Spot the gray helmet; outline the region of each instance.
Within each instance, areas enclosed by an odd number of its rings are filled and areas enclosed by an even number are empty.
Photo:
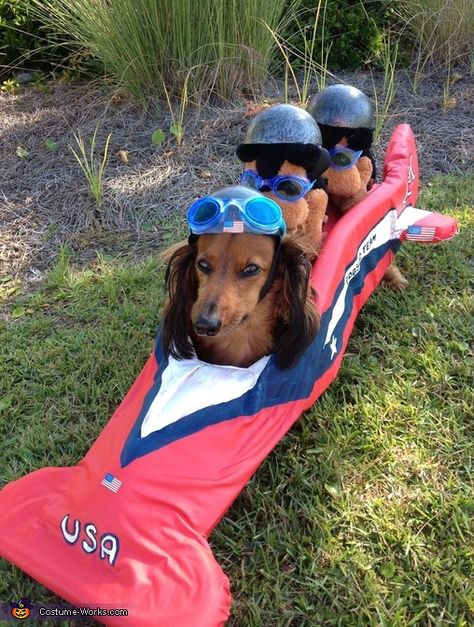
[[[315,95],[308,106],[308,111],[318,123],[335,127],[341,127],[354,129],[361,128],[375,129],[375,123],[372,105],[367,96],[358,89],[350,85],[338,84],[327,87]]]
[[[314,118],[301,108],[290,104],[279,104],[268,108],[257,114],[251,121],[247,129],[244,139],[243,144],[287,144],[296,143],[321,145],[322,139],[320,130]]]

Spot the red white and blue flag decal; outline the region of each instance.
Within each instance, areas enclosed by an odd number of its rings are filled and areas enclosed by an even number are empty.
[[[433,241],[435,234],[436,228],[431,226],[424,227],[416,225],[412,225],[407,228],[406,235],[406,239],[410,241],[424,241],[429,242]]]
[[[111,473],[107,473],[101,482],[101,486],[102,485],[110,490],[115,493],[119,490],[122,484],[123,483],[112,474]]]
[[[225,220],[223,224],[223,232],[226,233],[235,234],[244,232],[244,222],[241,220]]]

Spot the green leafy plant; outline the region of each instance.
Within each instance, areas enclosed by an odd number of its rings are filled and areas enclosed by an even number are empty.
[[[0,29],[1,33],[0,56],[0,66],[6,67],[17,59],[21,53],[36,48],[37,42],[34,33],[37,28],[29,13],[27,5],[19,0],[0,0]]]
[[[289,59],[295,70],[303,70],[308,48],[317,51],[318,61],[321,65],[330,67],[334,70],[341,69],[355,69],[374,59],[380,49],[380,31],[384,28],[393,0],[325,0],[324,15],[320,15],[320,21],[314,18],[321,12],[321,2],[313,0],[299,0],[297,13],[305,18],[301,20],[292,19],[285,22],[280,34],[283,40],[287,42],[291,51]],[[324,47],[325,59],[321,64],[321,51]]]
[[[49,69],[64,60],[64,50],[61,46],[62,42],[49,30],[45,26],[44,22],[31,11],[29,0],[0,0],[0,77],[9,78],[14,70],[23,69],[36,70]]]
[[[1,92],[5,93],[14,94],[18,92],[21,88],[21,86],[16,80],[12,79],[7,79],[2,82],[0,89]]]
[[[170,131],[175,138],[179,146],[182,142],[184,137],[184,128],[181,122],[177,121],[171,123],[170,127]]]
[[[78,148],[76,149],[69,145],[70,149],[77,161],[87,181],[90,192],[100,213],[103,203],[103,179],[106,167],[110,156],[109,149],[110,141],[112,134],[108,133],[105,143],[102,156],[97,155],[97,139],[98,127],[96,127],[89,141],[89,150],[87,150],[86,142],[80,132],[73,134]]]
[[[48,150],[53,151],[53,152],[58,150],[59,144],[55,141],[50,138],[48,138],[44,141],[44,145]]]
[[[170,125],[170,132],[175,138],[179,146],[182,142],[184,137],[184,116],[186,108],[188,104],[188,85],[192,70],[192,68],[188,73],[183,85],[179,99],[177,108],[174,108],[171,97],[165,84],[163,84],[163,89],[172,121]]]
[[[158,128],[153,131],[153,132],[151,136],[151,142],[155,145],[161,145],[165,139],[166,136],[162,128]]]

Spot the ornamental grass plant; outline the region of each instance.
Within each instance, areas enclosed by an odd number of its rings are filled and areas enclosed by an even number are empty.
[[[393,8],[403,22],[402,34],[411,36],[414,42],[414,51],[417,71],[421,73],[428,63],[441,64],[448,66],[457,63],[474,62],[474,2],[470,0],[400,0]]]
[[[125,88],[142,101],[166,95],[164,87],[174,97],[181,98],[185,88],[189,100],[203,101],[213,94],[225,99],[244,90],[251,92],[260,87],[267,74],[274,44],[271,32],[277,30],[283,15],[290,16],[292,3],[288,7],[288,0],[218,0],[202,0],[198,3],[191,0],[115,0],[111,2],[104,0],[30,0],[32,12],[52,31],[69,37],[71,46],[86,48],[103,63],[106,72],[115,77]]]

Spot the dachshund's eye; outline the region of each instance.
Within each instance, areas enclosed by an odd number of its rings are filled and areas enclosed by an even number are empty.
[[[205,260],[201,259],[197,261],[197,265],[198,269],[202,271],[204,273],[209,274],[211,271],[211,267],[209,263]]]
[[[240,272],[240,277],[245,278],[253,276],[260,272],[261,268],[255,264],[252,263],[247,266]]]

